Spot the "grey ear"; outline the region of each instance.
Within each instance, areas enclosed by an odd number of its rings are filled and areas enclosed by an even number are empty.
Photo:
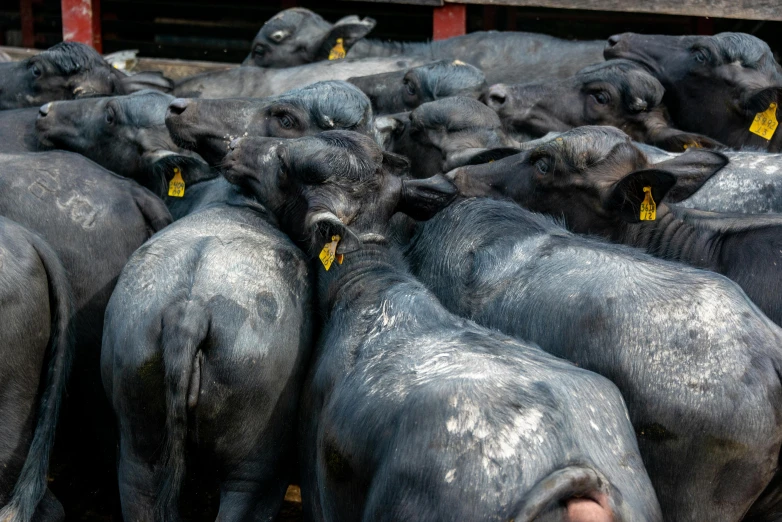
[[[334,24],[322,43],[316,59],[321,60],[328,59],[330,53],[337,43],[337,39],[342,39],[342,47],[346,53],[358,40],[364,37],[375,27],[376,23],[374,19],[368,17],[361,20],[358,16],[352,15],[341,19]]]
[[[311,250],[316,254],[320,252],[324,245],[328,244],[333,236],[340,236],[340,240],[337,246],[336,253],[341,254],[352,252],[359,249],[361,245],[361,241],[352,230],[339,219],[334,213],[324,210],[314,212],[308,212],[305,222],[306,226],[311,232]]]
[[[672,203],[680,202],[690,197],[701,188],[709,178],[729,163],[729,159],[724,155],[720,153],[703,149],[691,148],[684,153],[674,158],[653,165],[653,169],[667,172],[676,178],[676,183],[667,194],[666,201]]]
[[[420,221],[429,219],[452,202],[458,194],[458,188],[441,174],[438,174],[429,178],[423,179],[403,180],[401,196],[396,210]]]

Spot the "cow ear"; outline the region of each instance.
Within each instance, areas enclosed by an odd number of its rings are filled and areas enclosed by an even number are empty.
[[[777,103],[777,114],[780,114],[778,106],[782,100],[782,87],[776,86],[766,88],[753,92],[744,99],[744,107],[749,115],[753,117],[758,113],[768,110],[772,103]]]
[[[688,198],[698,191],[709,178],[730,162],[725,155],[718,152],[694,148],[690,148],[684,153],[674,158],[653,165],[652,169],[664,171],[674,176],[676,183],[667,194],[666,201],[670,203],[676,203]]]
[[[68,85],[72,92],[74,99],[86,98],[109,95],[116,91],[116,81],[113,73],[107,76],[95,74],[94,75],[86,74],[79,74],[69,80]]]
[[[178,171],[185,184],[185,191],[188,186],[201,181],[217,177],[217,173],[198,155],[194,153],[183,154],[167,150],[158,150],[144,153],[142,157],[147,166],[158,194],[167,194],[169,184]]]
[[[452,202],[458,194],[458,188],[441,174],[438,174],[429,178],[419,179],[403,180],[400,199],[396,211],[401,212],[419,221],[428,220]]]
[[[648,140],[648,143],[667,151],[672,152],[683,152],[690,149],[709,149],[724,150],[728,148],[721,143],[706,136],[699,134],[686,132],[671,128],[667,128],[657,133]]]
[[[319,54],[316,58],[321,60],[328,59],[330,55],[341,59],[340,54],[347,53],[354,44],[359,40],[364,37],[375,27],[376,23],[374,19],[367,17],[362,20],[358,16],[352,15],[341,19],[334,24],[322,43]]]
[[[327,210],[318,210],[317,212],[309,211],[305,220],[306,226],[310,231],[312,252],[317,254],[337,236],[340,238],[336,249],[336,254],[345,254],[358,250],[361,246],[361,241],[351,229],[346,225],[333,213]]]
[[[387,171],[395,175],[400,176],[407,174],[410,168],[410,161],[404,156],[386,151],[383,151],[383,165]]]
[[[650,187],[653,200],[657,203],[661,201],[676,182],[676,178],[670,173],[654,169],[646,169],[633,172],[613,184],[604,206],[609,212],[613,213],[623,220],[629,223],[636,223],[640,221],[641,205],[645,198],[644,187]]]
[[[512,147],[501,147],[492,149],[482,148],[472,148],[463,150],[455,153],[448,156],[445,167],[446,172],[461,166],[476,165],[492,162],[510,156],[520,153],[520,149]]]
[[[373,125],[373,132],[375,141],[381,148],[385,150],[391,147],[392,138],[399,135],[404,131],[406,124],[405,120],[409,121],[409,113],[401,113],[393,115],[383,116],[375,118]]]

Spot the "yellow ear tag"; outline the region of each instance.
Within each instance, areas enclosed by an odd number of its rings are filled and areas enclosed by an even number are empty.
[[[640,221],[651,221],[656,220],[656,204],[653,199],[650,185],[643,188],[645,196],[640,208]]]
[[[691,148],[701,148],[701,146],[699,143],[695,142],[689,142],[683,145],[683,150],[687,150]]]
[[[319,255],[319,257],[326,271],[328,271],[332,265],[335,259],[341,265],[344,259],[344,254],[336,254],[336,248],[341,238],[338,234],[331,237],[331,242],[325,244]]]
[[[181,172],[179,168],[175,166],[174,171],[174,176],[169,184],[168,195],[174,197],[183,197],[185,190],[185,182],[181,176]]]
[[[777,104],[772,102],[766,111],[756,114],[752,124],[749,129],[749,131],[768,140],[772,138],[778,125],[776,114]]]
[[[335,46],[331,49],[327,60],[336,60],[345,58],[346,54],[346,51],[343,44],[344,42],[343,38],[337,38]]]

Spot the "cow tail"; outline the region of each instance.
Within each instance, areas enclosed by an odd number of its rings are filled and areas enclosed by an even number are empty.
[[[566,506],[571,502],[586,501],[594,501],[594,509],[602,515],[587,520],[610,520],[618,522],[618,513],[611,499],[611,487],[607,479],[598,471],[591,467],[574,465],[556,471],[540,481],[529,492],[521,503],[521,507],[513,518],[514,522],[532,522],[550,509],[560,506]]]
[[[209,327],[208,312],[200,301],[190,300],[172,306],[164,313],[161,335],[163,354],[166,413],[165,443],[159,473],[159,488],[155,510],[155,520],[169,522],[178,521],[178,501],[185,474],[188,415],[189,401],[193,407],[200,390],[191,388],[192,381],[197,389],[198,378],[194,378],[194,371],[199,371],[200,365],[196,359],[198,350],[207,335]]]
[[[72,294],[67,274],[58,257],[48,244],[35,234],[31,234],[28,238],[39,256],[47,276],[51,319],[50,337],[47,352],[48,363],[39,402],[36,425],[26,459],[9,501],[0,511],[0,522],[30,522],[40,501],[46,492],[50,455],[54,444],[56,427],[74,353],[73,310]]]

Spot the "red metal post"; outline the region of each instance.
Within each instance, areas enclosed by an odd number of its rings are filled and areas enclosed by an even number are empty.
[[[437,7],[433,8],[433,40],[439,40],[449,38],[455,36],[464,35],[466,32],[466,4],[447,4],[441,7]]]
[[[20,13],[22,37],[22,47],[34,47],[34,22],[32,0],[20,0]]]
[[[98,52],[102,52],[102,45],[100,15],[100,0],[61,0],[62,14],[63,36],[63,41],[74,41],[84,43],[93,46]]]

